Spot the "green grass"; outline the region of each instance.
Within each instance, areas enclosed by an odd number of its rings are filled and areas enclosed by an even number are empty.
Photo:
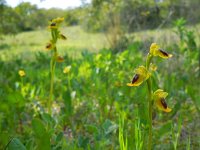
[[[1,40],[0,54],[2,59],[4,60],[8,60],[12,59],[13,55],[18,57],[22,55],[22,58],[29,59],[30,57],[35,55],[35,53],[40,52],[46,52],[45,47],[48,42],[50,38],[50,35],[48,29],[42,29],[42,30],[26,32],[20,33],[16,35],[12,36],[4,36]],[[109,45],[104,34],[102,33],[87,33],[82,30],[79,26],[74,26],[76,27],[64,27],[61,29],[63,33],[68,37],[67,41],[59,41],[59,43],[58,43],[61,54],[65,54],[67,53],[71,55],[69,56],[75,57],[80,56],[80,52],[86,50],[90,51],[91,52],[97,52],[98,50],[108,46]]]
[[[25,59],[29,59],[30,57],[34,58],[35,53],[40,52],[45,52],[45,44],[49,41],[50,37],[48,29],[44,29],[36,31],[24,32],[11,36],[4,36],[3,39],[0,39],[0,58],[4,60],[12,60],[13,55],[17,57],[21,57]],[[68,37],[67,41],[59,41],[59,45],[60,53],[64,55],[64,54],[68,53],[71,57],[75,58],[81,54],[79,53],[85,50],[92,52],[97,52],[101,49],[110,47],[110,44],[107,39],[104,33],[88,33],[84,31],[80,26],[76,26],[72,27],[64,27],[60,30]],[[143,46],[147,49],[149,44],[153,41],[159,43],[163,46],[168,46],[174,44],[179,43],[178,36],[174,33],[175,29],[150,30],[143,31],[137,32],[132,34],[135,41],[142,41],[147,44]],[[199,45],[200,41],[200,25],[196,25],[196,26],[188,28],[195,32],[196,40]]]

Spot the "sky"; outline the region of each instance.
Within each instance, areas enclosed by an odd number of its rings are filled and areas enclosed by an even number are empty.
[[[45,9],[52,8],[58,8],[65,9],[71,7],[73,8],[76,7],[80,6],[82,4],[81,0],[6,0],[7,5],[14,7],[18,5],[19,3],[24,2],[30,2],[31,4],[35,4],[39,7],[37,8],[47,8]],[[88,3],[92,1],[90,0],[84,0]]]

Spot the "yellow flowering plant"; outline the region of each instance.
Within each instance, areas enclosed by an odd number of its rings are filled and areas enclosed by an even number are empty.
[[[51,33],[51,40],[47,43],[46,48],[48,50],[51,52],[51,56],[50,69],[50,90],[48,104],[47,102],[48,108],[48,112],[51,113],[51,108],[53,96],[54,77],[55,68],[56,64],[56,62],[60,63],[64,61],[64,58],[58,54],[57,48],[56,44],[57,44],[58,39],[66,40],[67,39],[65,35],[63,35],[59,29],[60,25],[64,20],[64,18],[60,17],[53,19],[49,22],[48,30],[49,29]]]
[[[159,110],[166,112],[170,112],[171,110],[168,106],[166,102],[166,98],[168,94],[168,93],[163,91],[162,89],[158,89],[154,92],[153,93],[151,78],[151,71],[155,71],[157,68],[157,66],[151,63],[152,58],[158,56],[162,58],[167,59],[172,57],[172,54],[169,54],[162,49],[161,49],[159,45],[155,43],[152,43],[150,47],[149,53],[147,54],[146,61],[146,66],[139,66],[139,67],[135,69],[135,73],[130,83],[127,83],[127,86],[138,86],[142,84],[142,83],[146,81],[148,90],[148,114],[149,120],[148,118],[149,125],[149,129],[148,146],[148,150],[151,150],[152,148],[152,118],[153,106],[156,105]]]
[[[24,77],[26,74],[24,70],[19,70],[18,73],[20,77]]]

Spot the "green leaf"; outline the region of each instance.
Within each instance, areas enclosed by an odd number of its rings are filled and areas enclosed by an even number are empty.
[[[32,127],[36,137],[37,147],[38,150],[49,150],[51,149],[50,136],[48,132],[47,132],[43,123],[41,120],[36,118],[37,119],[33,119],[32,123]]]
[[[42,121],[38,119],[33,119],[32,124],[33,130],[36,136],[40,138],[44,135],[46,134],[46,130]]]
[[[51,148],[50,137],[48,133],[45,133],[42,137],[37,139],[37,149],[40,150],[50,150]]]
[[[171,126],[172,122],[170,121],[168,121],[168,122],[164,124],[158,129],[157,134],[161,137],[165,134],[171,132]]]
[[[60,142],[62,139],[64,134],[62,133],[64,132],[60,132],[57,136],[56,138],[56,142]]]
[[[71,115],[73,110],[72,109],[71,95],[72,94],[68,91],[65,91],[63,95],[63,96],[65,107],[66,112],[69,117]]]
[[[11,139],[11,140],[8,146],[8,150],[26,150],[26,147],[21,143],[19,139],[15,138]]]
[[[10,93],[7,97],[8,101],[12,104],[17,104],[15,103],[20,104],[20,106],[24,106],[25,102],[25,100],[21,93],[17,91]]]
[[[117,125],[113,123],[109,120],[108,119],[104,122],[103,127],[106,135],[116,130],[118,127]]]
[[[98,128],[94,125],[85,125],[86,128],[89,133],[92,133],[96,135],[99,133]]]
[[[55,121],[51,116],[50,114],[44,113],[42,114],[42,118],[45,122],[46,123],[50,124],[51,126],[52,124],[52,128],[55,124]]]

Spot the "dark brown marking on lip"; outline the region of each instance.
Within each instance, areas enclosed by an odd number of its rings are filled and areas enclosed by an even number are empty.
[[[67,36],[65,36],[62,34],[60,34],[60,37],[64,40],[68,39],[65,37]]]
[[[47,50],[48,49],[51,48],[52,45],[50,43],[46,45]]]
[[[56,26],[56,23],[54,22],[52,22],[50,26]]]
[[[167,109],[167,104],[164,98],[161,98],[161,103],[164,108]]]
[[[168,57],[169,56],[168,53],[161,49],[158,50],[163,54],[163,55]]]
[[[133,78],[131,83],[134,84],[139,78],[139,74],[135,74]]]

